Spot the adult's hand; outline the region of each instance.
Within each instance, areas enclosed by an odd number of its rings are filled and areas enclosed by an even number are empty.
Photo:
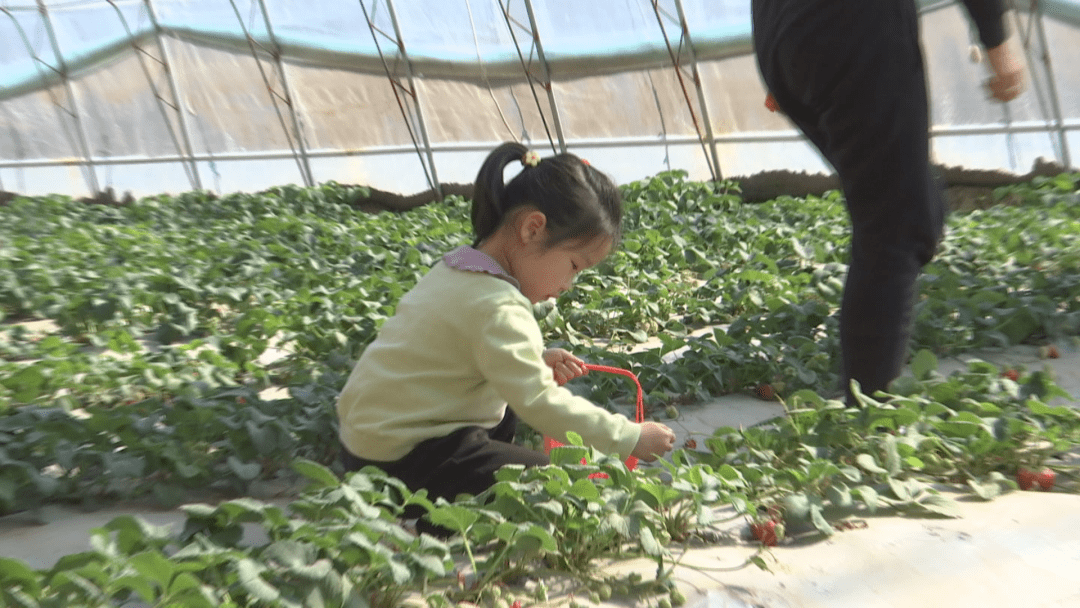
[[[1007,40],[996,47],[987,50],[987,54],[991,69],[993,73],[987,83],[987,87],[993,97],[1003,102],[1012,101],[1024,91],[1024,66],[1013,51],[1011,43]]]

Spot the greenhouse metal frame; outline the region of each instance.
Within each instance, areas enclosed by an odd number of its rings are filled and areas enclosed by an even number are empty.
[[[0,190],[96,194],[107,187],[149,193],[158,189],[252,189],[283,183],[356,182],[405,191],[441,188],[441,180],[469,181],[483,154],[501,140],[514,139],[555,152],[570,150],[587,156],[621,150],[622,155],[601,166],[623,181],[665,169],[685,169],[695,178],[714,179],[772,169],[829,170],[826,164],[782,116],[770,116],[764,108],[750,43],[749,3],[682,0],[611,0],[590,4],[589,18],[569,0],[366,0],[312,4],[279,0],[73,0],[50,2],[0,4],[0,67],[0,125],[7,136],[0,141]],[[1022,172],[1039,156],[1071,168],[1080,134],[1080,3],[1073,0],[1034,0],[1015,4],[1009,18],[1013,38],[1027,57],[1029,90],[1019,102],[995,105],[981,94],[972,33],[958,2],[921,2],[934,124],[935,151],[939,163]],[[599,34],[605,13],[617,23],[606,42]],[[355,108],[358,128],[338,106]],[[262,176],[243,160],[271,166]],[[797,144],[801,154],[779,153]]]

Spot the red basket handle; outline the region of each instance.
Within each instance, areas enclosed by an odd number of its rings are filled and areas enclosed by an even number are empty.
[[[609,366],[585,363],[585,368],[591,371],[597,371],[611,373],[625,376],[631,378],[635,383],[637,390],[635,417],[635,421],[639,423],[644,422],[643,390],[637,376],[632,372],[625,369]]]
[[[644,422],[643,390],[637,377],[633,372],[625,369],[609,366],[585,363],[584,366],[591,371],[597,371],[617,374],[631,378],[635,383],[637,390],[635,418],[637,423]],[[560,442],[550,437],[544,436],[544,449],[545,453],[549,453],[551,449],[565,445]],[[627,468],[631,470],[635,469],[638,463],[638,459],[633,456],[628,456],[626,460]],[[605,478],[608,476],[604,473],[593,473],[589,478]]]

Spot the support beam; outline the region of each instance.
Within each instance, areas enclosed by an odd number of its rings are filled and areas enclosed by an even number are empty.
[[[442,189],[437,174],[432,147],[427,130],[421,102],[416,86],[411,62],[406,49],[392,0],[382,0],[390,18],[393,31],[393,37],[375,25],[375,11],[379,4],[380,0],[374,0],[370,12],[364,0],[359,0],[386,74],[390,82],[415,148],[429,184],[442,197]],[[389,40],[396,48],[400,61],[395,64],[402,66],[404,73],[404,83],[397,73],[397,68],[392,70],[380,43],[380,35]]]
[[[1043,17],[1044,17],[1042,3],[1038,0],[1032,0],[1032,12],[1028,18],[1036,20],[1036,27],[1039,37],[1041,56],[1047,76],[1051,109],[1056,124],[1058,137],[1060,142],[1061,159],[1063,166],[1067,169],[1072,168],[1069,146],[1064,127],[1064,122],[1060,103],[1060,99],[1049,53]]]
[[[550,65],[545,57],[542,41],[536,23],[532,0],[524,0],[530,23],[532,34],[532,39],[536,49],[537,57],[540,67],[545,89],[547,93],[553,124],[559,144],[559,150],[563,153],[567,151],[560,115],[554,94],[550,74]]]
[[[541,39],[538,30],[531,0],[523,0],[529,24],[525,26],[522,22],[511,15],[510,5],[513,0],[500,0],[500,6],[519,57],[523,70],[531,88],[536,105],[553,151],[565,153],[567,149],[559,112],[550,75],[550,65],[545,56]],[[546,116],[535,90],[537,83],[546,91],[549,110],[553,125],[549,128]],[[515,27],[527,33],[531,43],[527,59],[518,40]],[[534,50],[540,74],[535,74],[532,69],[534,56]],[[555,129],[555,138],[558,142],[557,149],[551,133],[551,128]]]
[[[294,102],[295,98],[292,93],[285,67],[282,58],[281,46],[276,39],[264,0],[258,0],[265,26],[272,48],[272,55],[275,61],[284,95],[284,103],[288,107],[295,135],[295,140],[300,159],[300,164],[305,184],[309,187],[316,185],[311,167],[301,123]]]
[[[299,131],[295,113],[292,114],[294,131],[290,131],[279,105],[279,99],[285,102],[292,111],[292,105],[287,90],[284,96],[277,94],[260,60],[256,41],[247,28],[236,4],[236,0],[229,0],[239,24],[248,43],[249,49],[255,61],[274,108],[283,132],[288,140],[291,152],[296,162],[303,182],[308,186],[313,185],[306,156],[299,153],[296,143],[303,138]],[[279,48],[269,54],[276,59],[279,71],[281,67]]]
[[[148,57],[158,64],[167,75],[169,67],[165,61],[149,54],[142,48],[123,13],[114,0],[106,0],[115,11],[127,35],[131,45],[155,100],[157,106],[172,141],[174,148],[180,156],[187,156],[190,160],[191,152],[190,147],[186,148],[181,146],[174,123],[169,114],[168,108],[172,108],[180,119],[181,109],[173,87],[173,99],[172,103],[167,102],[159,90],[147,61]],[[193,161],[189,160],[183,164],[192,188],[199,189],[199,183],[196,165]],[[149,11],[149,0],[145,0],[144,4]],[[160,52],[163,48],[159,37],[158,42]]]
[[[652,0],[652,5],[664,38],[689,111],[708,163],[714,181],[722,180],[722,175],[716,141],[708,109],[707,99],[705,95],[698,68],[696,55],[681,0],[674,0],[676,16],[672,16],[670,12],[660,7],[660,0]],[[665,26],[665,18],[679,28],[680,35],[677,47],[673,48]],[[698,111],[695,111],[694,104],[686,86],[687,75],[694,86],[696,91]],[[689,63],[689,76],[684,68],[684,63]]]
[[[698,68],[698,64],[694,45],[681,0],[675,0],[683,38],[685,41],[685,45],[691,64],[693,81],[696,88],[703,122],[712,157],[714,180],[722,180],[722,171],[707,100]]]
[[[933,127],[930,132],[932,137],[1045,133],[1054,126],[1047,121],[1040,122],[985,125]],[[655,136],[643,136],[573,140],[576,146],[586,148],[655,148],[673,145],[689,145],[701,142],[696,135],[675,135],[659,141]],[[742,132],[717,135],[717,144],[749,144],[806,142],[806,137],[800,132],[793,129],[788,131]],[[367,146],[357,150],[321,150],[308,152],[312,158],[347,158],[401,154],[415,151],[414,147],[405,145]],[[225,153],[221,154],[199,153],[193,158],[198,162],[257,160],[281,160],[291,158],[291,153],[278,151]],[[34,160],[0,160],[0,169],[20,169],[36,167],[82,166],[87,161],[66,159],[38,159]],[[99,166],[156,164],[183,162],[186,158],[179,156],[160,156],[154,157],[97,158],[93,161]],[[490,144],[474,142],[446,142],[432,145],[432,151],[454,153],[490,153]],[[1080,132],[1080,121],[1066,122],[1064,128],[1066,132]]]
[[[78,155],[86,159],[84,176],[92,195],[96,195],[100,190],[95,170],[93,159],[84,126],[81,119],[73,87],[71,83],[68,70],[60,49],[54,28],[43,0],[37,0],[37,5],[57,62],[57,72],[61,78],[70,104],[70,108],[65,108],[74,122],[77,141]]]
[[[201,190],[203,186],[197,163],[194,159],[194,150],[190,128],[188,124],[184,105],[182,101],[176,81],[176,77],[172,67],[174,64],[164,40],[163,30],[152,0],[144,0],[146,8],[154,30],[162,61],[163,68],[165,72],[176,111],[184,148],[190,165],[195,188]]]

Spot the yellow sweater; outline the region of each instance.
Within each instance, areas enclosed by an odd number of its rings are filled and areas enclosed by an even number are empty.
[[[639,440],[640,426],[558,386],[542,357],[544,347],[541,331],[533,316],[531,303],[513,284],[490,274],[454,269],[441,261],[401,299],[395,315],[384,323],[376,340],[366,349],[351,374],[337,402],[341,441],[351,452],[364,459],[385,462],[395,461],[407,455],[418,443],[431,438],[445,436],[464,426],[496,427],[509,404],[521,419],[543,434],[565,441],[565,431],[575,431],[589,445],[604,453],[628,456]]]

